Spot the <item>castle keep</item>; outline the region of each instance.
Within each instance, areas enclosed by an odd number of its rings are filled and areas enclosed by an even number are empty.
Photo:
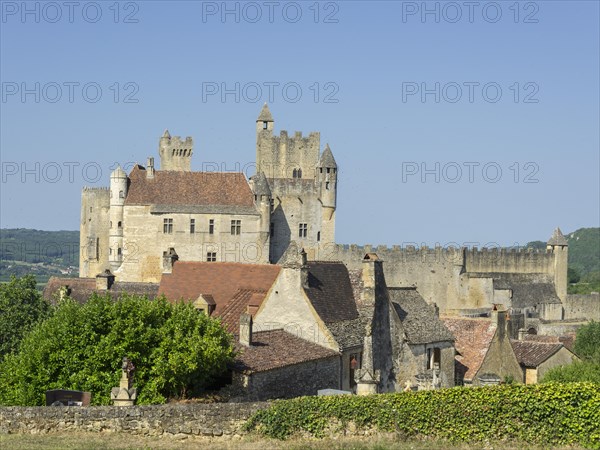
[[[128,175],[119,167],[110,174],[110,188],[84,188],[82,195],[80,238],[80,277],[91,277],[108,269],[124,282],[159,282],[162,274],[170,271],[175,260],[215,262],[276,263],[293,240],[298,241],[314,259],[319,244],[333,244],[334,238],[337,179],[337,165],[328,145],[321,154],[319,133],[312,133],[305,139],[299,131],[291,138],[285,130],[278,136],[273,135],[274,121],[266,104],[256,122],[257,143],[256,148],[257,174],[247,181],[243,173],[191,172],[192,138],[172,137],[166,130],[159,141],[160,168],[156,168],[152,157],[148,158],[146,167],[137,164]]]

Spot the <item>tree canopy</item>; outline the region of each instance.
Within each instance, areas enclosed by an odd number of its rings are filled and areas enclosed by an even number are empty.
[[[144,297],[124,295],[118,300],[94,294],[85,304],[79,304],[71,299],[62,300],[51,317],[39,323],[25,336],[17,353],[8,355],[0,365],[0,405],[43,405],[45,391],[51,389],[68,389],[92,392],[92,404],[101,405],[110,404],[110,389],[119,384],[122,356],[128,356],[136,367],[134,384],[138,390],[138,404],[162,403],[171,398],[190,397],[200,392],[215,377],[221,374],[233,357],[232,338],[218,321],[198,312],[192,305],[183,303],[171,304],[163,298],[151,301]]]
[[[43,300],[40,292],[36,290],[36,281],[34,276],[28,275],[21,278],[12,277],[8,283],[0,283],[0,362],[8,354],[16,351],[24,335],[39,321],[49,316],[51,311],[50,304]]]

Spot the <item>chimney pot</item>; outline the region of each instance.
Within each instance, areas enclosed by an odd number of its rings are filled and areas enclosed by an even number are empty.
[[[252,330],[253,326],[252,315],[245,313],[240,316],[240,326],[239,341],[242,345],[247,346],[252,346]]]

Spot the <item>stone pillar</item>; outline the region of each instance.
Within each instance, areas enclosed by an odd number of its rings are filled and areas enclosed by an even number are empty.
[[[113,387],[111,391],[111,399],[115,406],[133,406],[137,397],[137,389],[133,387],[133,373],[135,368],[131,361],[125,356],[122,361],[122,374],[119,387]]]

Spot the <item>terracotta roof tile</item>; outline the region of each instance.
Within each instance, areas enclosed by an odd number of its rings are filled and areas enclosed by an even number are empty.
[[[212,205],[254,208],[254,198],[244,174],[240,173],[187,172],[179,171],[156,171],[152,179],[147,178],[145,168],[136,165],[129,175],[129,187],[125,202],[126,205],[149,205],[208,206]]]
[[[459,354],[456,358],[459,364],[457,364],[457,375],[461,376],[466,380],[472,380],[477,373],[482,364],[493,337],[497,329],[496,325],[489,320],[483,319],[445,317],[441,319],[446,326],[455,337],[455,347]]]
[[[186,262],[178,261],[173,265],[172,274],[163,274],[158,291],[159,295],[163,294],[171,301],[183,300],[194,301],[202,294],[208,294],[212,296],[216,305],[213,315],[222,318],[223,325],[234,334],[239,326],[239,316],[246,311],[247,306],[259,306],[276,279],[281,268],[275,265],[265,265],[224,262]]]
[[[238,343],[236,349],[239,353],[235,363],[235,370],[248,373],[266,371],[286,366],[327,358],[338,357],[339,353],[302,339],[282,330],[260,331],[252,334],[253,345],[247,347]]]
[[[534,368],[540,365],[563,347],[562,343],[549,343],[512,340],[511,343],[516,356],[520,364],[526,367]]]

